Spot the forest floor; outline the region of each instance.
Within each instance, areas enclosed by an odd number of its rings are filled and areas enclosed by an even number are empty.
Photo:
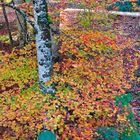
[[[120,33],[120,29],[122,31],[125,36],[126,37],[131,38],[136,40],[136,42],[133,47],[138,51],[140,51],[139,44],[140,37],[140,33],[138,27],[133,24],[134,23],[138,23],[137,20],[138,19],[132,18],[130,23],[129,20],[130,20],[129,18],[125,18],[125,21],[122,17],[118,17],[120,18],[114,23],[115,27],[114,31],[116,28]],[[133,93],[133,99],[130,104],[132,105],[133,112],[140,127],[140,84],[138,80],[138,79],[140,76],[140,70],[136,72],[135,76],[135,80],[131,81],[128,81],[133,85],[132,87],[129,91]],[[8,14],[8,18],[10,23],[10,27],[13,34],[16,29],[16,23],[15,18],[12,17],[16,17],[15,16],[14,12],[9,12]],[[1,12],[0,13],[0,36],[7,36],[7,31],[4,19]],[[10,47],[9,43],[5,43],[5,40],[0,40],[0,50],[7,52],[10,54],[12,50],[11,45]],[[127,53],[133,53],[133,50],[125,50],[127,56]],[[16,87],[11,87],[11,91],[12,90]],[[139,58],[139,63],[138,63],[140,66],[140,60]],[[4,38],[7,40],[7,37]],[[97,28],[97,30],[101,27]],[[0,88],[0,92],[2,91]],[[124,24],[123,22],[124,20]]]

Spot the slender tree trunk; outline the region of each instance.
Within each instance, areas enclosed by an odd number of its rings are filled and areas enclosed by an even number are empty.
[[[34,11],[35,25],[36,33],[36,37],[37,55],[38,63],[39,79],[40,87],[42,92],[44,93],[53,92],[53,88],[52,90],[51,86],[47,88],[45,85],[46,82],[50,80],[52,73],[52,64],[53,66],[52,57],[51,40],[50,28],[49,23],[48,17],[47,6],[46,0],[33,0]]]
[[[13,45],[13,41],[11,32],[9,23],[8,18],[6,12],[5,6],[3,4],[2,7],[3,13],[5,20],[8,32],[11,45]],[[0,1],[3,2],[3,0]]]
[[[28,38],[27,33],[27,24],[26,20],[22,15],[17,12],[16,13],[17,19],[17,23],[19,34],[19,47],[23,47],[27,42],[27,36]],[[13,4],[20,5],[18,4],[22,4],[26,1],[24,0],[12,0],[13,2]]]

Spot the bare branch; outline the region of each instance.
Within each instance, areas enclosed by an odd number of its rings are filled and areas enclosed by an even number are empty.
[[[13,9],[24,17],[22,18],[26,18],[25,19],[29,24],[30,22],[30,24],[34,29],[35,27],[34,26],[34,22],[29,19],[29,16],[32,16],[28,14],[21,10],[15,6],[11,4],[4,3],[0,3],[1,6],[4,6],[9,7]]]

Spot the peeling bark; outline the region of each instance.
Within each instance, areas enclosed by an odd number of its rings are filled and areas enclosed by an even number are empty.
[[[50,28],[47,9],[47,4],[45,0],[33,0],[34,10],[35,25],[36,35],[36,40],[37,54],[38,64],[39,80],[41,91],[44,93],[50,93],[54,92],[53,88],[51,86],[46,88],[45,83],[50,80],[52,73],[52,69],[53,65],[52,58],[51,39]]]

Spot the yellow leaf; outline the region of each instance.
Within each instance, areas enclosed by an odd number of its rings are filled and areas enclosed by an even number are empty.
[[[9,3],[13,0],[3,0],[7,3]]]

